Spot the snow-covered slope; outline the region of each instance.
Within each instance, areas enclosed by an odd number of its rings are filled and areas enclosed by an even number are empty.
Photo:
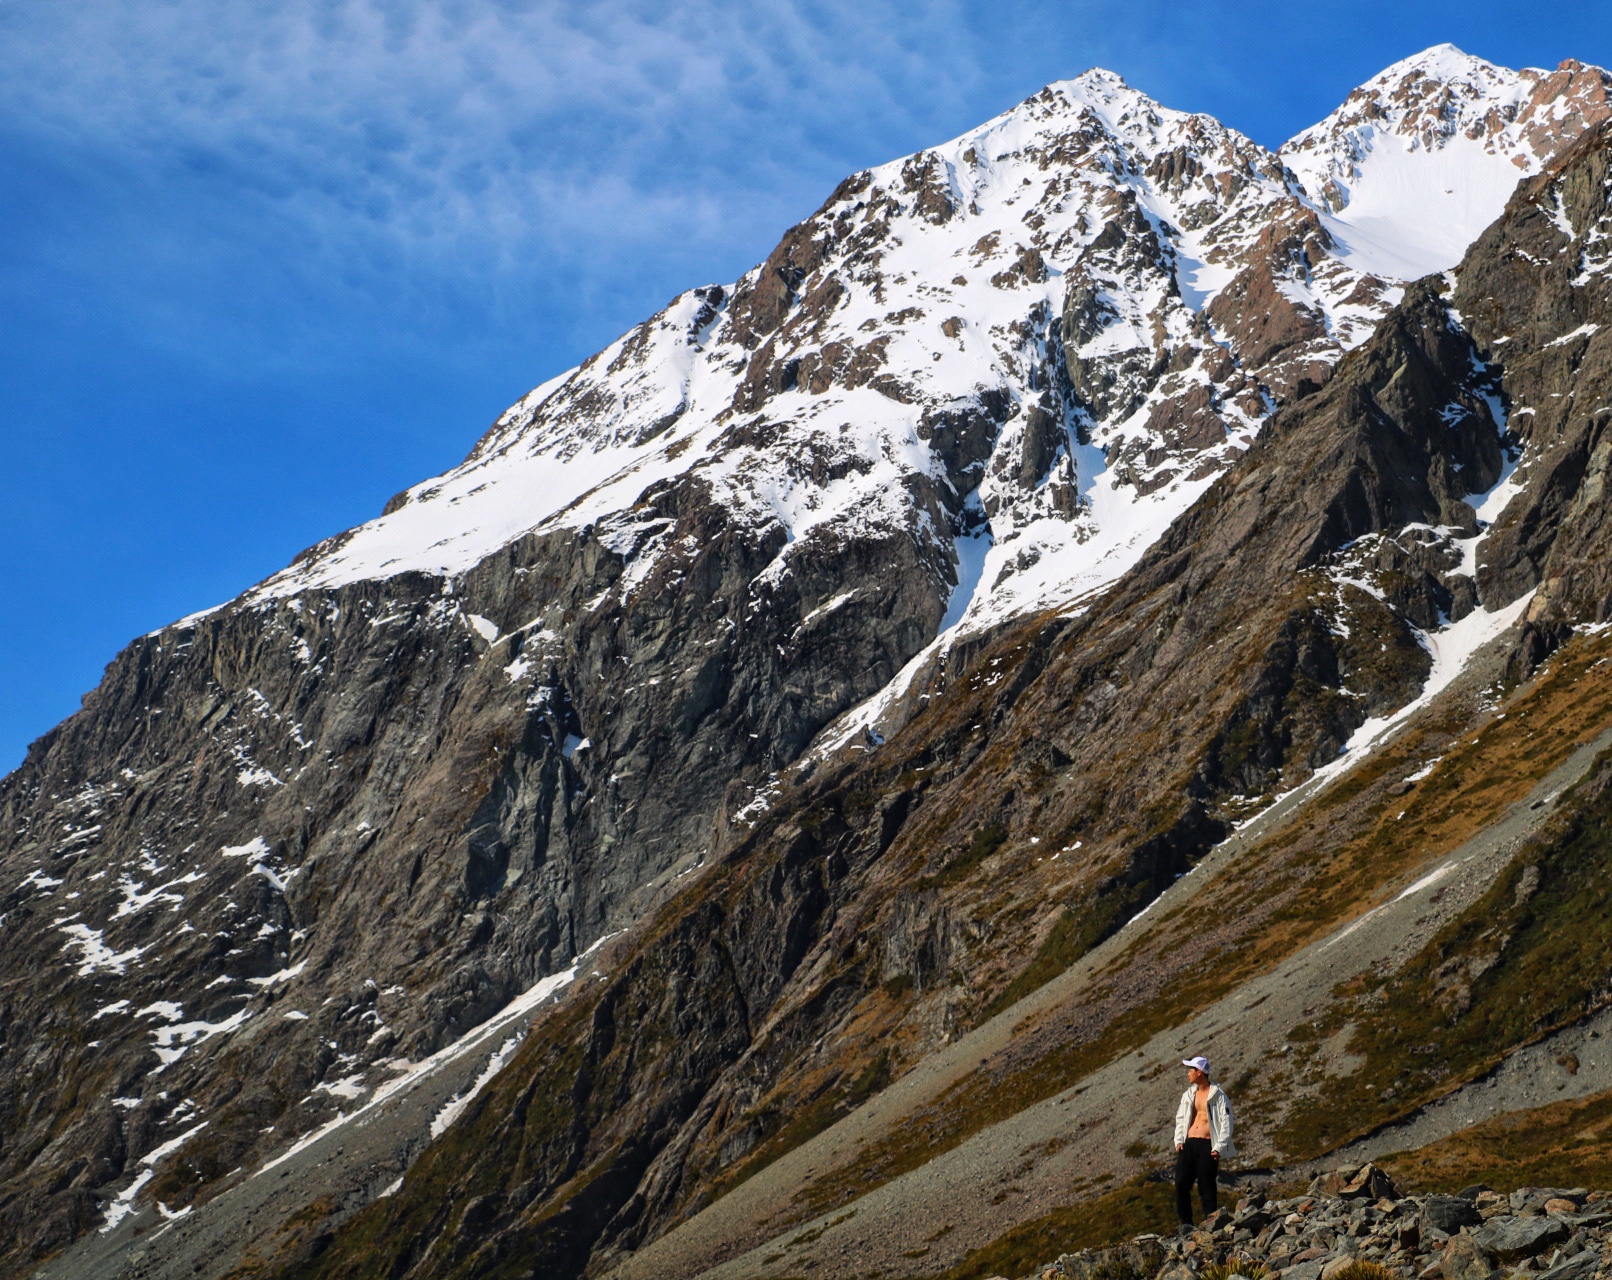
[[[775,571],[785,572],[793,544],[805,536],[855,537],[868,524],[914,521],[908,482],[915,474],[943,479],[954,492],[954,511],[932,512],[935,538],[984,533],[1024,551],[1098,540],[1055,576],[1105,582],[1206,484],[1215,467],[1138,506],[1134,485],[1121,493],[1101,451],[1077,443],[1088,432],[1099,446],[1140,433],[1146,413],[1084,412],[1065,384],[1059,328],[1066,274],[1107,230],[1117,250],[1095,282],[1103,315],[1079,354],[1112,367],[1139,353],[1150,367],[1160,350],[1213,348],[1194,312],[1235,272],[1235,247],[1178,228],[1191,219],[1207,232],[1232,208],[1254,227],[1258,203],[1287,197],[1281,169],[1269,153],[1210,120],[1166,111],[1103,71],[1057,86],[948,145],[855,176],[762,267],[734,285],[692,291],[582,366],[539,388],[508,411],[462,467],[410,490],[405,506],[329,544],[260,589],[265,596],[411,570],[453,575],[529,529],[619,519],[657,479],[694,472],[711,485],[713,500],[756,523],[779,522],[789,534]],[[1179,152],[1203,170],[1188,182],[1154,181],[1141,170]],[[1247,438],[1266,410],[1253,393],[1227,409],[1234,437]],[[998,545],[985,575],[994,583],[1009,558]],[[957,414],[980,419],[962,430],[979,438],[953,442]],[[1029,467],[1021,465],[1027,429],[1038,433]],[[1007,594],[1019,604],[1042,592],[1016,586]],[[1027,422],[1038,406],[1050,421]],[[652,536],[637,554],[655,555]]]
[[[765,262],[734,285],[695,289],[585,363],[538,388],[504,414],[462,467],[413,488],[390,514],[323,544],[256,590],[260,599],[410,570],[451,577],[529,532],[592,526],[635,563],[619,590],[628,596],[666,552],[667,521],[633,515],[646,491],[673,478],[695,482],[736,522],[785,534],[764,579],[784,576],[803,543],[904,533],[952,596],[942,631],[975,631],[1024,611],[1069,605],[1120,575],[1244,448],[1274,405],[1320,380],[1341,353],[1364,340],[1408,278],[1452,266],[1522,177],[1607,109],[1605,72],[1570,63],[1553,73],[1505,70],[1442,45],[1395,65],[1353,93],[1337,111],[1274,154],[1209,117],[1169,111],[1102,69],[1054,86],[952,142],[853,176]]]
[[[1317,203],[1344,259],[1366,271],[1408,278],[1453,268],[1478,234],[1497,218],[1520,178],[1534,173],[1583,129],[1607,116],[1607,73],[1569,60],[1553,72],[1503,69],[1445,43],[1392,65],[1352,93],[1329,117],[1289,141],[1279,153]]]

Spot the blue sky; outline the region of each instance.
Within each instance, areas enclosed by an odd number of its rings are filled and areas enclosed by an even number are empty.
[[[588,355],[687,286],[735,278],[850,171],[955,136],[1054,80],[1103,64],[1172,107],[1208,111],[1271,146],[1329,112],[1351,88],[1394,60],[1444,39],[1509,66],[1612,61],[1612,22],[1596,6],[1402,2],[1337,4],[832,0],[827,3],[292,0],[0,1],[0,576],[0,772],[20,762],[27,743],[73,710],[129,638],[234,595],[322,537],[376,514],[391,493],[456,463],[499,411],[534,385]]]

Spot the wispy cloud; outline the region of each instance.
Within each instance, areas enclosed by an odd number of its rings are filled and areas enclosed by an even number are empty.
[[[97,217],[150,222],[127,230],[158,270],[191,270],[198,253],[280,253],[287,284],[316,297],[342,284],[429,306],[431,291],[467,287],[510,292],[517,306],[532,276],[573,277],[581,289],[612,274],[589,269],[596,255],[665,254],[690,267],[736,245],[759,245],[819,197],[847,163],[880,160],[975,85],[965,20],[951,0],[672,5],[616,0],[588,3],[380,3],[375,0],[235,4],[147,0],[119,5],[20,4],[0,8],[0,118],[13,143],[70,164],[106,203]]]

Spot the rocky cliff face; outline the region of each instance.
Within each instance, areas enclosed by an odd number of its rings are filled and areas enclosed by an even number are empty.
[[[327,1255],[296,1274],[452,1275],[601,1273],[848,1109],[946,1037],[990,1011],[1039,960],[1075,957],[1172,882],[1251,808],[1370,741],[1383,722],[1451,678],[1461,653],[1526,617],[1512,653],[1525,668],[1551,644],[1550,626],[1599,625],[1612,609],[1602,576],[1608,553],[1597,515],[1580,531],[1560,516],[1599,502],[1597,454],[1608,362],[1593,342],[1612,310],[1593,252],[1612,139],[1598,131],[1522,190],[1449,281],[1421,281],[1316,393],[1278,412],[1249,450],[1092,609],[1006,628],[949,689],[876,750],[829,761],[785,793],[716,866],[619,955],[612,977],[540,1027],[464,1124],[423,1156],[395,1196],[358,1215]],[[1541,401],[1568,400],[1538,430]],[[831,1206],[802,1189],[808,1212]]]
[[[1103,72],[1058,85],[948,145],[852,177],[736,284],[699,289],[508,411],[460,468],[397,496],[380,519],[320,545],[237,601],[139,640],[0,788],[3,1232],[9,1266],[131,1212],[177,1213],[361,1099],[608,934],[638,921],[606,989],[578,995],[497,1081],[489,1099],[351,1239],[422,1275],[484,1269],[516,1249],[545,1275],[601,1265],[662,1230],[1126,919],[1263,797],[1290,786],[1424,687],[1444,623],[1485,625],[1535,587],[1519,673],[1600,605],[1600,418],[1544,403],[1584,372],[1602,311],[1600,135],[1542,176],[1468,257],[1454,294],[1397,275],[1360,246],[1401,215],[1310,192],[1286,161],[1210,119],[1167,111]],[[1506,122],[1488,156],[1514,173],[1534,167],[1605,107],[1602,72],[1574,67],[1528,80],[1530,108],[1485,88]],[[1367,139],[1433,154],[1467,133],[1429,135],[1407,110]],[[1355,157],[1374,155],[1350,115],[1299,148],[1313,159],[1346,134]],[[1461,87],[1437,56],[1413,80]]]

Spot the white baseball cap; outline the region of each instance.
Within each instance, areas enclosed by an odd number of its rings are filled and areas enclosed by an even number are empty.
[[[1206,1074],[1210,1074],[1210,1063],[1207,1057],[1199,1055],[1182,1061],[1182,1065],[1194,1068]]]

